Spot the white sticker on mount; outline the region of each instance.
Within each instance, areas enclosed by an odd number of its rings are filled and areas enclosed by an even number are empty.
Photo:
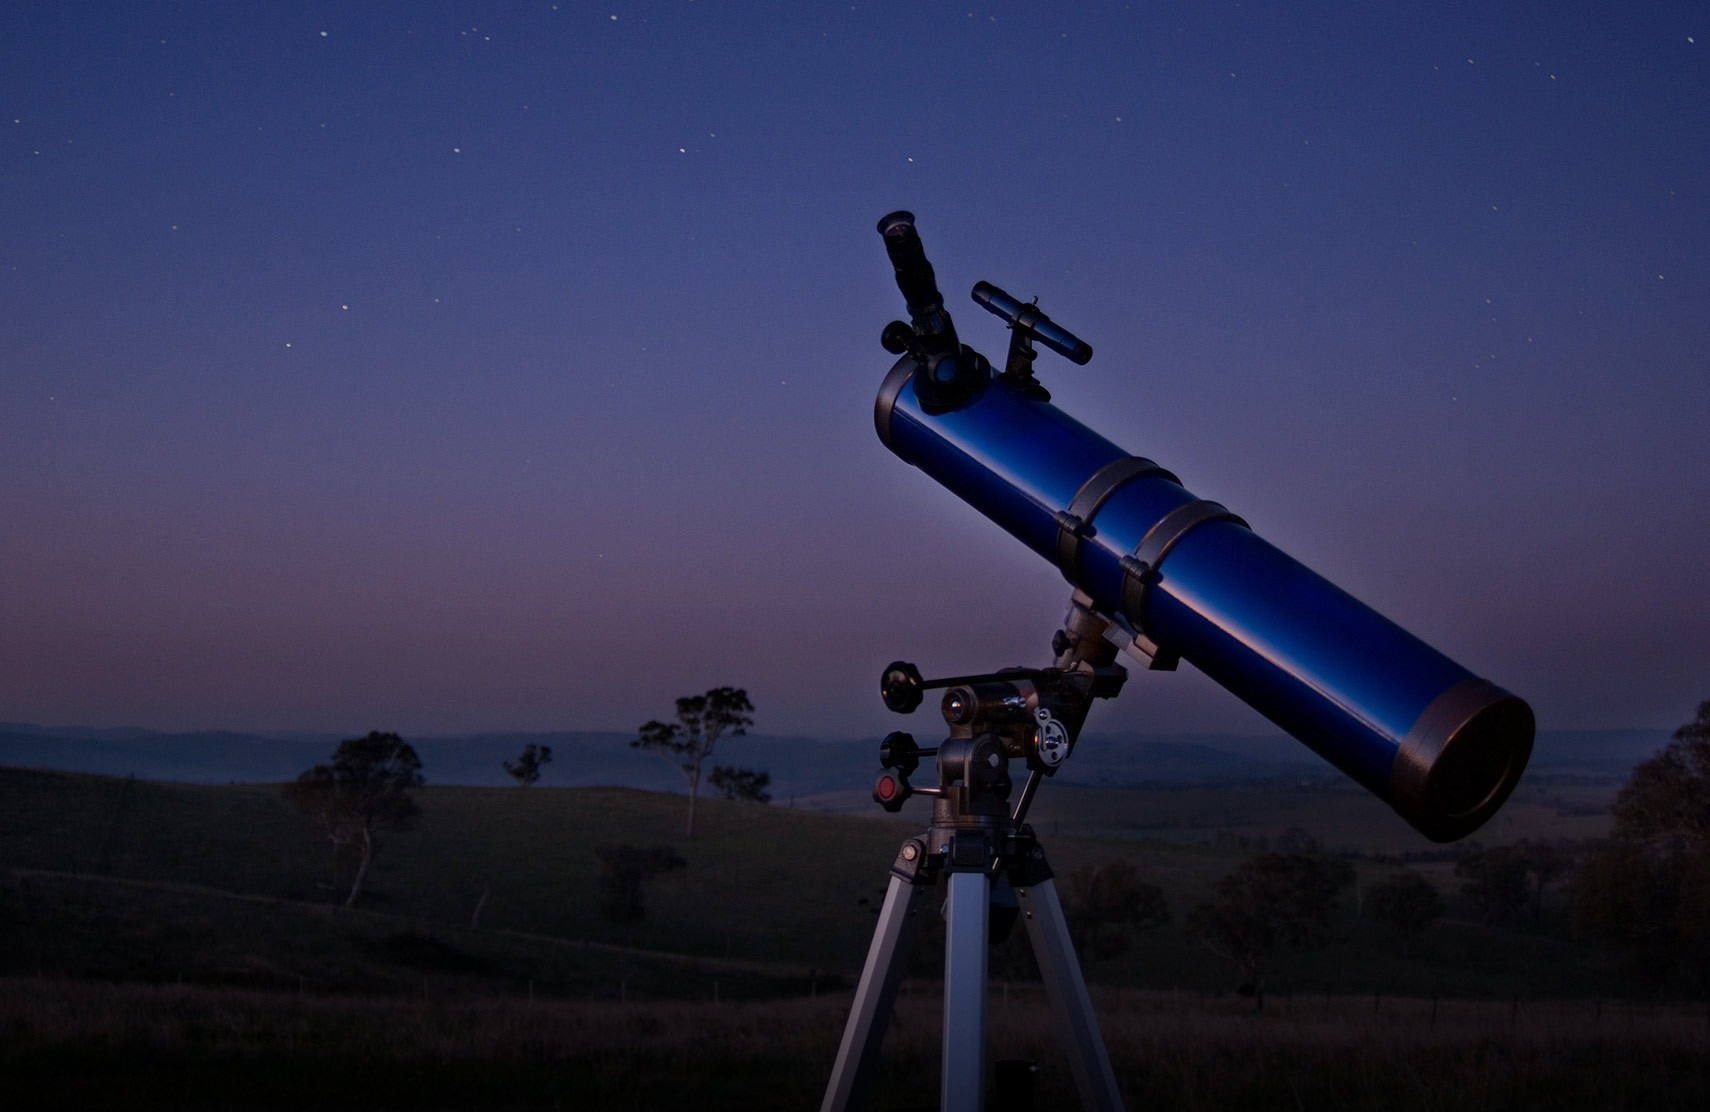
[[[1036,733],[1036,751],[1041,763],[1052,768],[1059,766],[1069,755],[1070,745],[1067,729],[1047,709],[1042,707],[1035,710],[1034,716],[1038,725]]]

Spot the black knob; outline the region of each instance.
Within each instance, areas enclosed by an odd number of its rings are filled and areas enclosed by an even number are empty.
[[[911,713],[921,705],[924,682],[917,668],[910,662],[896,661],[888,665],[882,674],[881,685],[881,696],[886,707],[896,713]]]
[[[921,753],[920,749],[910,734],[902,732],[893,732],[884,738],[880,746],[880,762],[882,767],[888,769],[896,769],[905,777],[912,774],[918,767]]]
[[[881,336],[881,344],[886,351],[894,355],[900,355],[911,352],[916,346],[916,334],[908,324],[899,320],[894,320],[885,326]]]

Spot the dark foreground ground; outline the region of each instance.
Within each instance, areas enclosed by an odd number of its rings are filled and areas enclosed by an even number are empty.
[[[760,1109],[817,1107],[843,1020],[846,995],[770,1002],[634,1003],[359,998],[228,989],[0,978],[0,1109]],[[1710,1019],[1703,1010],[1627,1004],[1451,1001],[1301,996],[1273,999],[1263,1016],[1236,998],[1126,992],[1099,997],[1106,1034],[1130,1109],[1594,1109],[1699,1110],[1710,1106]],[[871,1108],[926,1106],[936,1099],[938,1005],[930,990],[915,987],[891,1024]],[[989,1035],[992,1057],[1027,1057],[1039,1063],[1038,1108],[1071,1109],[1078,1105],[1036,989],[993,989]]]

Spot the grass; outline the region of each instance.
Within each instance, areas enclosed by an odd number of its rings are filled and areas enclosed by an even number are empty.
[[[425,788],[418,826],[385,839],[360,907],[344,912],[328,845],[271,785],[193,786],[0,768],[0,1105],[7,1107],[342,1108],[718,1108],[811,1106],[818,1102],[896,848],[927,816],[861,817],[703,800],[696,839],[682,838],[683,798],[615,789]],[[1335,789],[1283,787],[1211,793],[1047,792],[1037,818],[1058,873],[1123,856],[1166,892],[1177,922],[1138,937],[1125,954],[1086,966],[1129,1105],[1187,1108],[1693,1108],[1710,1104],[1710,1016],[1629,1005],[1612,957],[1566,938],[1562,896],[1552,893],[1539,926],[1488,928],[1458,898],[1450,860],[1416,861],[1450,899],[1451,913],[1414,941],[1410,958],[1346,896],[1333,947],[1274,961],[1264,1016],[1232,992],[1234,971],[1193,945],[1179,922],[1262,839],[1299,825],[1344,847],[1389,846],[1395,820],[1382,808],[1344,814]],[[935,1100],[939,1000],[927,975],[909,982],[888,1035],[872,1106],[927,1106]],[[989,1015],[990,1056],[1038,1060],[1042,1107],[1074,1107],[1075,1097],[1036,984],[995,983]],[[646,920],[628,932],[598,916],[596,844],[669,842],[689,863],[648,887]],[[1528,837],[1596,826],[1593,785],[1540,790],[1516,814]],[[1355,864],[1363,887],[1396,867],[1370,858]],[[923,940],[920,963],[929,972],[937,955]]]
[[[581,940],[427,923],[387,914],[228,893],[190,886],[38,872],[0,874],[0,973],[42,977],[252,987],[301,992],[398,995],[431,999],[499,997],[600,999],[681,997],[734,999],[798,995],[812,990],[807,971],[773,963],[691,958]]]
[[[332,915],[349,874],[335,874],[329,846],[271,785],[203,786],[0,769],[0,913],[0,963],[0,971],[166,979],[237,978],[232,969],[372,992],[440,973],[508,993],[518,983],[585,993],[598,981],[645,993],[651,981],[680,986],[677,995],[709,995],[714,982],[737,996],[858,973],[897,846],[926,816],[875,819],[703,800],[696,839],[682,838],[683,798],[619,789],[426,788],[416,828],[385,837],[357,915]],[[1495,996],[1611,996],[1626,990],[1608,954],[1575,945],[1562,936],[1563,901],[1553,894],[1542,928],[1487,929],[1454,899],[1458,885],[1446,860],[1418,864],[1451,899],[1451,914],[1416,940],[1406,961],[1395,938],[1357,915],[1357,893],[1347,893],[1335,949],[1278,958],[1270,974],[1273,989]],[[1060,794],[1089,803],[1040,822],[1057,872],[1124,856],[1167,895],[1177,923],[1137,938],[1126,955],[1088,965],[1088,979],[1119,986],[1213,990],[1231,986],[1233,971],[1194,946],[1179,923],[1248,852],[1237,848],[1110,835],[1126,804],[1176,821],[1212,806],[1204,793]],[[645,920],[631,931],[609,924],[598,915],[596,844],[670,842],[689,863],[649,885]],[[1238,806],[1276,833],[1335,810],[1320,792],[1287,787],[1231,790],[1221,806]],[[639,952],[758,965],[747,988],[725,975],[653,977]],[[561,953],[564,946],[613,946],[588,974]],[[1362,886],[1382,878],[1393,866],[1361,861]],[[382,946],[373,939],[414,934],[430,941]],[[1387,814],[1377,814],[1367,831],[1381,841]]]
[[[1065,774],[1066,783],[1048,785],[1030,817],[1043,836],[1157,841],[1173,844],[1211,846],[1219,840],[1270,839],[1294,826],[1308,830],[1331,851],[1414,856],[1442,852],[1406,825],[1389,806],[1347,780],[1326,778],[1294,784],[1278,783],[1122,788],[1079,787]],[[1607,807],[1618,787],[1614,782],[1544,779],[1522,783],[1500,812],[1474,838],[1490,845],[1530,839],[1581,841],[1606,835],[1610,822]]]
[[[636,1005],[510,1001],[446,1002],[225,991],[194,987],[78,984],[26,980],[7,983],[0,997],[0,1029],[9,1033],[0,1052],[0,1072],[18,1105],[37,1108],[160,1107],[187,1108],[672,1108],[689,1091],[703,1108],[747,1107],[782,1083],[784,1092],[806,1094],[822,1083],[819,1062],[791,1061],[805,1024],[823,1027],[833,1022],[829,1006],[808,1000],[792,1005],[699,1004]]]
[[[72,984],[24,979],[0,982],[0,1073],[19,1106],[35,1108],[552,1108],[597,1109],[811,1107],[819,1100],[842,1023],[842,998],[743,1003],[444,1002],[228,991],[170,986]],[[1303,1108],[1416,1110],[1511,1108],[1687,1110],[1710,1103],[1710,1027],[1703,1012],[1589,1004],[1537,1006],[1419,1000],[1315,999],[1259,1017],[1227,998],[1148,992],[1099,995],[1103,1026],[1129,1107],[1195,1110]],[[915,985],[889,1027],[870,1102],[873,1107],[924,1106],[935,1100],[939,999]],[[1036,989],[994,993],[988,1033],[992,1057],[1025,1057],[1038,1063],[1040,1108],[1075,1107],[1072,1081]]]
[[[859,950],[868,929],[847,879],[865,872],[877,892],[902,834],[876,824],[771,808],[703,801],[697,839],[682,839],[682,799],[619,789],[526,789],[428,788],[419,795],[423,814],[411,831],[385,836],[362,905],[373,911],[450,926],[478,922],[482,927],[614,942],[714,956],[745,954],[825,966]],[[12,867],[180,884],[293,901],[331,903],[342,892],[349,873],[335,873],[328,844],[269,786],[207,787],[6,769],[0,779],[0,861]],[[648,916],[630,937],[600,919],[596,897],[599,866],[592,847],[604,842],[671,843],[691,865],[650,887]],[[847,911],[847,929],[836,929],[837,910]]]

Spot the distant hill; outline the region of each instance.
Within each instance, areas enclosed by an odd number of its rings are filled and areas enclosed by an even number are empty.
[[[343,735],[304,733],[266,734],[222,731],[177,733],[132,729],[45,728],[26,724],[0,724],[0,765],[105,774],[184,783],[277,783],[294,778],[302,771],[329,758]],[[515,759],[527,744],[550,745],[554,752],[540,782],[560,786],[617,786],[669,791],[681,783],[681,776],[657,757],[628,748],[630,734],[568,731],[532,733],[491,733],[407,738],[421,756],[425,778],[435,785],[496,786],[511,784],[502,762]],[[716,763],[766,765],[767,750],[792,748],[800,739],[738,738],[722,742]]]
[[[252,733],[224,731],[173,733],[134,728],[49,727],[0,722],[0,765],[104,774],[183,783],[271,783],[285,781],[329,757],[342,735],[310,732]],[[1246,783],[1334,778],[1339,775],[1307,749],[1283,735],[1134,735],[1088,732],[1061,774],[1066,782],[1089,786]],[[611,786],[660,791],[681,791],[681,774],[656,756],[629,748],[626,732],[497,732],[408,738],[421,756],[427,781],[436,785],[503,786],[510,783],[502,767],[528,744],[551,745],[554,754],[541,779],[545,786]],[[832,740],[790,736],[752,735],[722,740],[713,763],[768,770],[777,800],[866,789],[878,769],[876,739]],[[1669,740],[1665,730],[1544,731],[1536,742],[1530,775],[1621,778]],[[916,739],[928,746],[937,739],[921,731]]]
[[[1540,733],[1534,749],[1533,764],[1541,771],[1557,775],[1611,776],[1624,780],[1635,765],[1654,755],[1669,742],[1672,731],[1660,729],[1608,729],[1604,730],[1548,731]]]

